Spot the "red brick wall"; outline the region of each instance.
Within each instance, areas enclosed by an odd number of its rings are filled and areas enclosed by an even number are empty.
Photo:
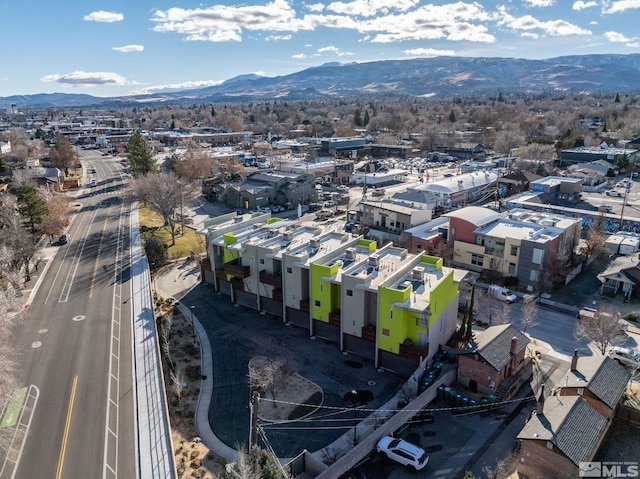
[[[578,468],[557,449],[551,450],[546,447],[546,441],[528,440],[523,439],[518,457],[517,469],[519,473],[533,479],[574,479],[578,477]]]
[[[588,404],[599,412],[603,416],[609,420],[614,414],[614,410],[611,409],[588,390],[583,387],[583,392],[582,397],[586,400]],[[578,396],[578,388],[560,388],[560,396]]]
[[[502,379],[501,375],[491,366],[481,360],[474,359],[475,354],[458,355],[458,382],[468,387],[469,380],[475,380],[478,384],[478,391],[487,394],[493,393]],[[490,387],[491,380],[494,382],[494,388]]]

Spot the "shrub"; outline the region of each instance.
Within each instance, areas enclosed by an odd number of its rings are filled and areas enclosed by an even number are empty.
[[[627,312],[626,318],[627,320],[636,322],[638,318],[637,312],[632,311],[628,313]]]

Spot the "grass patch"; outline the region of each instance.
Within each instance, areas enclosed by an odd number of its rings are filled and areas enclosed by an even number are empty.
[[[203,237],[196,233],[195,229],[185,226],[183,231],[180,225],[176,225],[176,232],[175,245],[171,245],[171,233],[168,226],[164,226],[162,218],[156,213],[146,207],[139,207],[139,220],[143,241],[152,236],[159,238],[167,247],[168,255],[170,259],[174,259],[189,256],[192,250],[197,254],[201,254],[205,252],[205,246]]]

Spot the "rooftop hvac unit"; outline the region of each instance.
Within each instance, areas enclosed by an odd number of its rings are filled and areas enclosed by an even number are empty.
[[[368,259],[368,264],[371,266],[377,266],[379,265],[379,261],[380,259],[378,255],[370,255]]]
[[[312,238],[310,241],[310,247],[313,248],[318,248],[320,247],[320,243],[319,239],[315,238]]]
[[[422,280],[424,276],[425,268],[421,266],[418,266],[413,269],[412,274],[412,278],[418,280]]]
[[[411,281],[405,280],[399,285],[399,289],[404,290],[408,288],[412,288],[412,284]]]
[[[286,231],[282,233],[283,241],[288,242],[292,241],[292,233],[288,231]]]
[[[243,221],[243,216],[239,215],[240,216],[235,216],[234,219],[234,223],[238,223]]]
[[[355,259],[356,257],[356,249],[352,247],[345,249],[345,257],[348,259]]]

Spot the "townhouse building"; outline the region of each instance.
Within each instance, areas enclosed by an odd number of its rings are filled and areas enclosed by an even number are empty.
[[[317,191],[315,187],[315,177],[311,174],[292,173],[278,170],[270,170],[250,173],[245,180],[239,184],[234,184],[228,187],[226,195],[226,201],[229,206],[238,208],[255,209],[265,206],[278,205],[286,206],[293,208],[299,205],[317,201]]]
[[[373,241],[334,230],[331,226],[318,227],[272,218],[269,214],[237,215],[229,214],[207,221],[199,232],[207,238],[207,259],[203,264],[203,279],[214,286],[216,291],[229,296],[232,302],[280,317],[284,323],[307,329],[311,337],[319,337],[338,344],[341,349],[373,360],[376,366],[409,375],[451,338],[456,329],[459,275],[451,268],[444,267],[441,258],[409,254],[407,250],[389,244],[381,248]]]
[[[601,146],[593,147],[584,146],[560,151],[560,166],[567,166],[576,163],[582,163],[591,162],[599,160],[605,160],[615,165],[620,161],[626,159],[629,164],[635,165],[639,150],[634,148],[624,148],[610,147],[606,144]]]

